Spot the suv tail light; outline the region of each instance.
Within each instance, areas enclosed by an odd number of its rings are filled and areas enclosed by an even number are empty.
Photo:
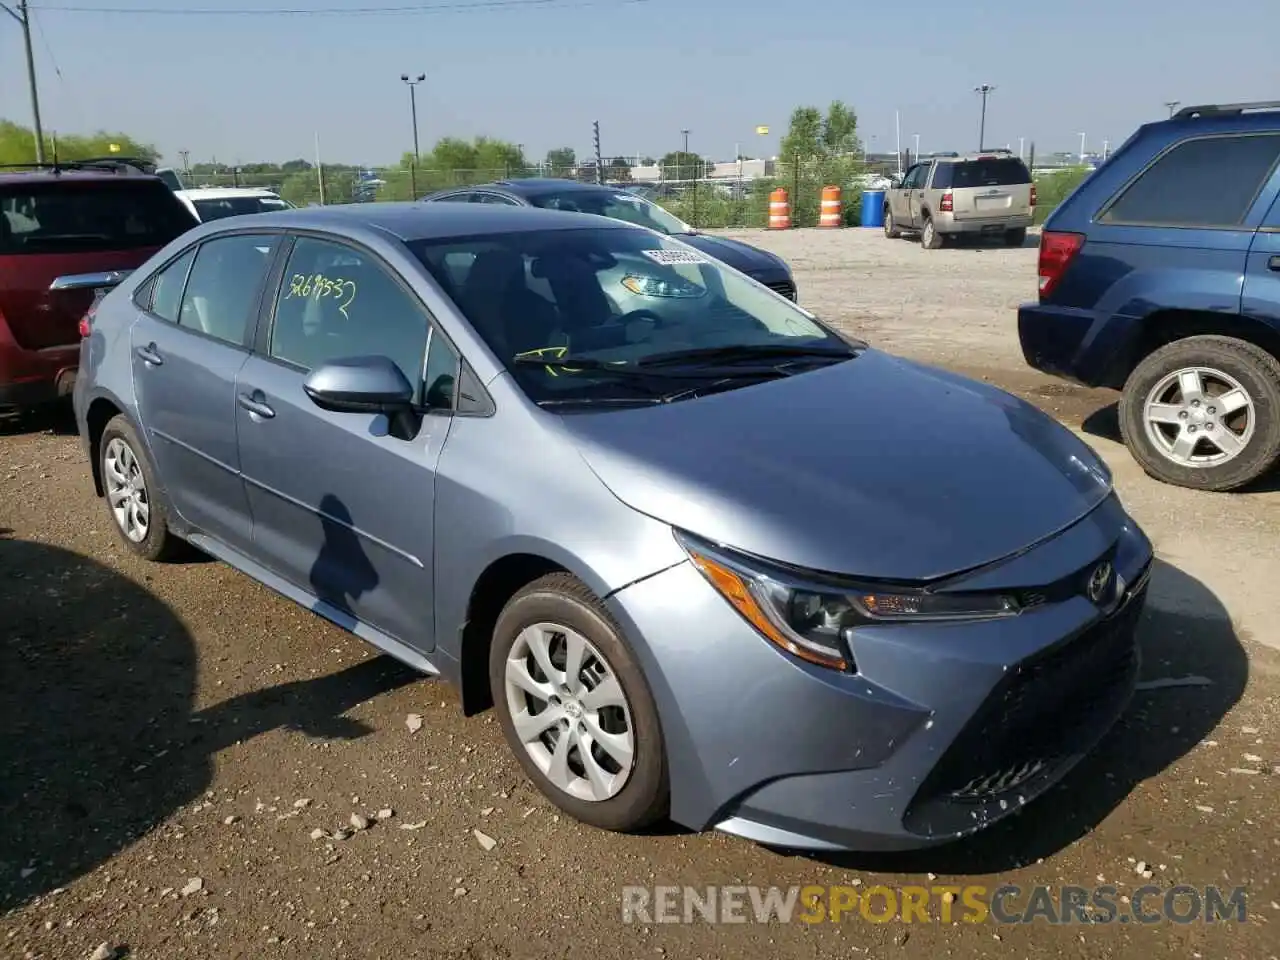
[[[939,212],[953,212],[953,193],[949,190],[944,192],[940,200],[939,207]]]
[[[1082,234],[1065,232],[1045,231],[1041,237],[1038,262],[1039,292],[1041,299],[1049,295],[1058,284],[1070,264],[1084,244],[1085,238]]]
[[[1029,205],[1034,208],[1037,204],[1037,190],[1034,182],[1030,187],[1030,196]]]

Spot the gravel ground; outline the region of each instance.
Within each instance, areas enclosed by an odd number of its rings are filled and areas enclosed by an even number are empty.
[[[795,265],[804,304],[886,348],[992,380],[1037,402],[1083,433],[1113,466],[1123,499],[1152,535],[1160,558],[1141,631],[1145,681],[1181,679],[1185,684],[1141,690],[1120,725],[1062,786],[1018,816],[965,843],[912,856],[794,857],[721,836],[662,829],[647,837],[608,836],[561,817],[523,779],[491,715],[462,720],[454,692],[376,655],[363,644],[214,561],[158,566],[134,562],[114,543],[104,507],[92,497],[77,442],[56,424],[23,422],[0,426],[0,623],[0,957],[232,958],[785,957],[1129,958],[1139,949],[1170,957],[1263,960],[1280,955],[1280,830],[1275,805],[1280,776],[1280,606],[1269,589],[1279,580],[1280,495],[1270,489],[1229,497],[1174,490],[1143,477],[1114,440],[1105,410],[1112,397],[1057,385],[1022,369],[1011,308],[1034,291],[1034,249],[935,250],[861,231],[740,234],[778,251]],[[839,924],[623,924],[623,885],[851,885],[1115,885],[1125,897],[1144,884],[1247,887],[1246,924],[1076,924],[1072,926],[870,922],[856,915]]]

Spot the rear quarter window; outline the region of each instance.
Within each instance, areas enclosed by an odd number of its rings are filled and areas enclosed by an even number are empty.
[[[1099,218],[1102,223],[1221,228],[1240,227],[1247,216],[1259,193],[1269,180],[1280,157],[1280,134],[1255,134],[1198,138],[1181,142],[1158,157],[1105,208]]]
[[[100,182],[84,179],[0,184],[0,254],[58,254],[105,250],[122,250],[163,246],[195,225],[195,220],[165,185],[157,180],[104,179]]]

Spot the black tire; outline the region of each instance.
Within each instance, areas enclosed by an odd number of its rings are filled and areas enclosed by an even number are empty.
[[[1027,232],[1027,228],[1019,228],[1006,231],[1004,237],[1005,245],[1009,247],[1022,247],[1025,243]]]
[[[1125,384],[1119,405],[1119,420],[1122,437],[1137,462],[1152,477],[1179,486],[1210,491],[1229,491],[1245,486],[1263,475],[1280,460],[1280,363],[1272,355],[1250,343],[1235,338],[1204,335],[1178,340],[1151,353],[1132,371]],[[1144,409],[1148,395],[1168,375],[1188,367],[1202,367],[1217,370],[1235,380],[1253,400],[1254,420],[1252,435],[1241,452],[1221,465],[1197,467],[1180,464],[1166,456],[1153,442],[1146,429]]]
[[[559,808],[579,820],[596,827],[617,832],[637,832],[665,818],[669,809],[669,778],[664,744],[654,699],[641,670],[622,636],[622,631],[593,593],[579,579],[564,573],[546,575],[519,591],[505,606],[496,623],[490,651],[489,673],[492,695],[508,745],[532,782]],[[505,676],[507,658],[521,632],[530,625],[544,622],[568,627],[585,637],[606,659],[626,698],[634,740],[634,765],[619,793],[603,801],[576,798],[553,784],[535,763],[516,733],[506,695]]]
[[[145,537],[136,541],[126,535],[111,508],[109,497],[105,497],[111,525],[121,543],[131,554],[148,561],[165,561],[178,558],[183,552],[184,543],[170,531],[167,507],[145,448],[132,425],[122,413],[107,423],[99,442],[97,453],[105,490],[107,486],[107,453],[114,439],[124,443],[136,461],[144,483],[149,515]]]
[[[887,205],[884,210],[884,230],[886,238],[891,239],[899,239],[902,235],[901,231],[898,227],[893,217],[892,211]]]
[[[942,235],[936,231],[931,218],[926,216],[923,222],[920,234],[920,243],[923,248],[929,250],[936,250],[941,248],[944,243],[944,239]]]

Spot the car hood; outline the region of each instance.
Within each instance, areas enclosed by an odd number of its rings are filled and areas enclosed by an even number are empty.
[[[1033,406],[988,385],[868,349],[855,359],[792,377],[671,404],[602,413],[567,415],[561,419],[588,465],[616,497],[636,510],[704,538],[761,557],[821,572],[921,582],[966,570],[1018,552],[1072,524],[1104,500],[1111,491],[1110,474],[1087,445]]]
[[[723,237],[717,237],[704,234],[679,234],[676,238],[746,274],[753,276],[777,275],[789,276],[790,272],[785,262],[773,254],[739,241]]]

